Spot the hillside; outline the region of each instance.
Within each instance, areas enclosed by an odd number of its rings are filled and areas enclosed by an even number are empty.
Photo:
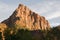
[[[15,28],[7,28],[5,31],[4,29],[3,36],[1,32],[0,33],[0,40],[4,39],[5,40],[60,40],[60,29],[57,28],[60,28],[60,26],[58,27],[59,26],[52,28],[49,30],[43,30],[45,31],[41,30],[37,30],[29,31],[31,30],[18,29],[18,30]],[[17,26],[16,25],[16,27],[17,27]]]
[[[60,26],[59,26],[52,28],[51,28],[49,23],[48,20],[44,19],[46,18],[42,16],[37,14],[37,13],[31,11],[29,8],[22,4],[19,4],[18,8],[16,8],[16,9],[9,18],[8,18],[0,23],[0,40],[60,40]]]

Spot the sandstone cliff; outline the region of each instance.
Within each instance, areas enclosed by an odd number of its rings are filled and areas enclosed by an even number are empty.
[[[12,27],[12,25],[16,25],[15,24],[19,26],[21,26],[17,28],[22,28],[20,27],[25,28],[31,30],[45,30],[50,28],[49,22],[44,18],[46,17],[41,16],[34,12],[33,12],[27,7],[21,4],[20,3],[17,9],[16,9],[10,17],[2,22],[3,23],[4,23],[8,26]]]

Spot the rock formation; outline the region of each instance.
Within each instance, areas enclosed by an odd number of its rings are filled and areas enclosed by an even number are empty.
[[[25,28],[31,30],[45,30],[50,28],[49,22],[44,18],[46,17],[41,16],[34,12],[33,12],[27,7],[21,4],[20,3],[17,9],[16,9],[10,17],[2,22],[3,23],[4,23],[9,26],[12,27],[12,25],[16,25],[15,24],[21,27],[19,27],[19,28],[23,27],[21,28]]]
[[[5,40],[4,35],[4,31],[7,27],[4,23],[0,23],[0,33],[2,37],[2,40]],[[1,39],[0,38],[0,40],[1,40]]]

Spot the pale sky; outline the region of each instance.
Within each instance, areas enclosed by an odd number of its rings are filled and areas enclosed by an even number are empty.
[[[42,16],[44,16],[49,22],[51,26],[55,26],[60,25],[60,0],[0,0],[0,22],[8,18],[18,6],[20,3],[26,5],[28,8]]]

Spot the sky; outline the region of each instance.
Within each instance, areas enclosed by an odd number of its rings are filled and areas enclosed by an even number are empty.
[[[40,15],[45,17],[49,22],[51,26],[55,26],[60,25],[60,0],[0,0],[0,22],[1,22],[6,19],[9,18],[10,14],[11,16],[12,14],[16,8],[17,8],[19,4],[24,4],[25,5],[34,12],[35,12]]]

